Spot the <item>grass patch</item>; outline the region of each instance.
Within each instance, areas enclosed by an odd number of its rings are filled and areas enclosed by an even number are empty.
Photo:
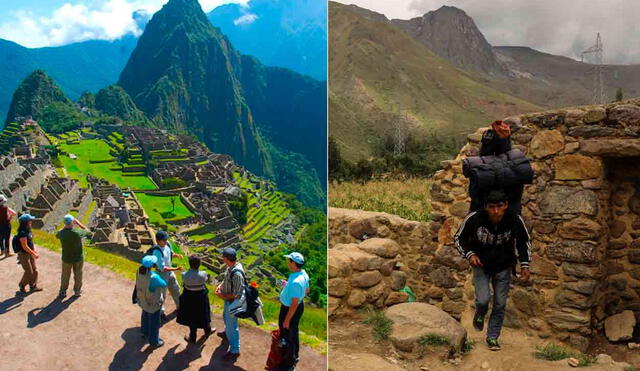
[[[462,353],[467,353],[471,351],[475,346],[475,341],[471,339],[467,338],[464,343],[462,349]]]
[[[450,339],[445,336],[437,334],[428,334],[418,339],[418,344],[425,346],[443,346],[448,345],[450,344],[449,340]]]
[[[107,143],[102,140],[96,139],[88,139],[82,140],[77,144],[61,144],[60,149],[68,154],[74,154],[78,158],[72,159],[67,155],[61,155],[59,156],[70,177],[79,180],[82,187],[89,187],[85,176],[89,174],[102,178],[123,188],[130,187],[134,189],[152,190],[157,188],[153,182],[145,175],[133,176],[127,176],[119,169],[112,169],[115,162],[93,163],[89,161],[105,161],[110,160],[115,161],[115,158],[110,154],[111,148]]]
[[[136,197],[140,202],[145,211],[149,217],[150,223],[158,225],[166,225],[170,221],[183,219],[194,215],[181,200],[179,196],[166,196],[150,195],[143,193],[135,193]],[[172,204],[172,200],[175,200],[175,209]]]
[[[578,367],[585,367],[594,364],[597,359],[593,356],[573,351],[561,345],[553,343],[548,343],[541,346],[539,345],[536,346],[536,352],[534,352],[534,358],[543,359],[551,361],[555,361],[570,358],[575,358],[579,360]]]
[[[368,325],[372,326],[372,331],[374,339],[378,341],[382,341],[388,339],[393,323],[383,312],[379,311],[370,311],[367,316],[363,322]]]
[[[430,191],[431,180],[425,179],[412,178],[403,180],[377,180],[364,183],[354,182],[333,182],[329,188],[329,205],[334,207],[390,213],[409,220],[422,221],[428,221],[430,217]]]

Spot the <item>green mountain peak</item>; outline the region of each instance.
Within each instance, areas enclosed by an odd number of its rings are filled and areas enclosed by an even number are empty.
[[[72,103],[65,95],[57,84],[42,70],[36,70],[23,80],[15,91],[13,95],[12,101],[5,121],[5,125],[15,120],[15,118],[22,116],[31,116],[37,120],[45,107],[52,103],[56,102],[66,104]]]

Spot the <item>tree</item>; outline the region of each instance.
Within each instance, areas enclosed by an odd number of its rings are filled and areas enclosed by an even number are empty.
[[[623,93],[622,88],[619,87],[616,92],[615,101],[622,101],[623,99]]]
[[[181,188],[185,186],[186,182],[183,180],[179,178],[175,177],[170,177],[162,180],[161,185],[162,189],[168,189]]]

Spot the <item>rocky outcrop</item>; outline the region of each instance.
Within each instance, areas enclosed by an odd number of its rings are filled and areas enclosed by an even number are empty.
[[[411,352],[418,346],[420,341],[426,337],[434,335],[447,339],[452,352],[460,352],[465,342],[467,335],[466,331],[461,324],[444,311],[435,306],[424,303],[406,303],[395,305],[387,309],[385,313],[388,318],[393,322],[392,330],[389,338],[395,347],[400,350],[406,352]]]

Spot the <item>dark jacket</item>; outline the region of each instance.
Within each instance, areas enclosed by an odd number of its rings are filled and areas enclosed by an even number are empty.
[[[485,210],[480,210],[469,214],[463,221],[454,238],[455,245],[461,255],[468,259],[473,255],[477,255],[485,270],[495,272],[514,266],[516,262],[515,250],[517,250],[517,258],[520,263],[521,268],[529,268],[531,260],[531,247],[530,238],[522,217],[511,210],[507,210],[501,222],[494,226]]]
[[[481,141],[480,152],[479,156],[485,156],[492,155],[496,156],[507,152],[511,150],[511,137],[504,138],[500,138],[497,134],[493,129],[489,129],[484,132]]]

